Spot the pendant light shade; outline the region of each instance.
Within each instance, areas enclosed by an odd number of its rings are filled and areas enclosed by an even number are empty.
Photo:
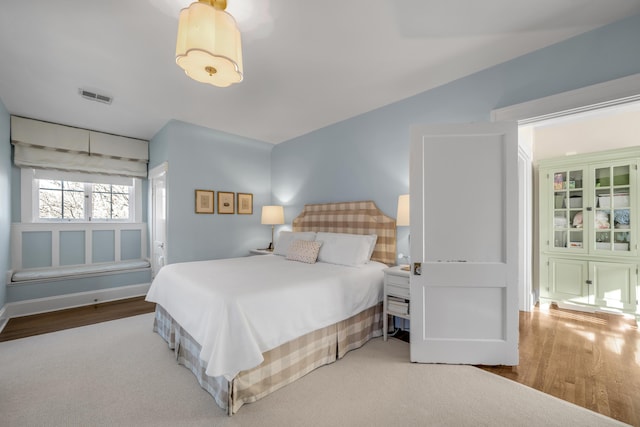
[[[227,1],[213,0],[202,0],[193,3],[187,8],[181,10],[179,18],[176,51],[176,63],[183,69],[188,76],[197,81],[223,87],[242,81],[243,75],[241,40],[241,35],[234,18],[224,10]]]

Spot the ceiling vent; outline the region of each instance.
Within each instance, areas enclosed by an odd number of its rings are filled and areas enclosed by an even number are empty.
[[[109,95],[100,94],[87,90],[80,88],[79,93],[83,98],[107,104],[111,104],[112,100],[112,97],[108,96]]]

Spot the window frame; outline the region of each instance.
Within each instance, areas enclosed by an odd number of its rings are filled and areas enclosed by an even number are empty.
[[[142,218],[142,180],[138,178],[61,171],[26,168],[21,168],[21,222],[26,223],[75,223],[80,224],[103,223],[140,223]],[[128,219],[94,219],[87,215],[84,219],[79,220],[75,219],[39,218],[39,179],[71,181],[81,182],[85,184],[85,190],[94,183],[117,185],[127,185],[132,187],[129,197],[130,202],[129,206],[130,214]],[[85,216],[88,212],[88,208],[91,202],[85,200]]]

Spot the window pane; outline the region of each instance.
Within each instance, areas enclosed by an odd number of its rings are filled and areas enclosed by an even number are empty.
[[[109,184],[93,184],[92,191],[95,192],[105,192],[109,193],[111,191],[110,189],[111,185]]]
[[[109,193],[97,192],[93,192],[92,197],[92,203],[93,211],[91,217],[97,219],[111,219],[111,196]]]
[[[48,180],[40,179],[39,182],[39,188],[42,189],[62,189],[62,181],[56,180]]]
[[[63,213],[63,219],[84,219],[84,191],[63,191],[63,202],[64,206]]]
[[[71,190],[84,192],[84,183],[79,182],[63,181],[63,185],[65,190]]]
[[[39,190],[39,218],[48,219],[62,219],[62,192],[57,190]]]
[[[113,219],[129,219],[129,197],[128,193],[126,194],[113,194],[112,200],[113,206],[112,204],[113,212]]]
[[[113,185],[112,188],[113,193],[119,193],[128,194],[129,192],[129,186],[121,185]]]

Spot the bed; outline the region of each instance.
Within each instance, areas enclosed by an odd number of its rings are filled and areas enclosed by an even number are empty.
[[[168,344],[175,354],[176,359],[195,375],[199,383],[229,415],[235,414],[245,403],[253,402],[292,382],[319,367],[337,361],[349,351],[362,346],[369,340],[382,334],[382,293],[383,269],[395,263],[396,243],[395,220],[385,215],[370,201],[305,205],[300,215],[294,219],[292,231],[277,240],[275,254],[230,259],[172,264],[165,266],[155,278],[147,295],[148,300],[156,303],[154,329]],[[332,244],[340,244],[340,250],[350,247],[351,241],[355,242],[352,251],[368,251],[369,262],[343,266],[342,258],[333,261],[336,251],[328,252]],[[318,263],[287,260],[306,253],[292,248],[300,244],[304,249],[319,248]],[[373,235],[371,247],[366,249],[362,242]]]

